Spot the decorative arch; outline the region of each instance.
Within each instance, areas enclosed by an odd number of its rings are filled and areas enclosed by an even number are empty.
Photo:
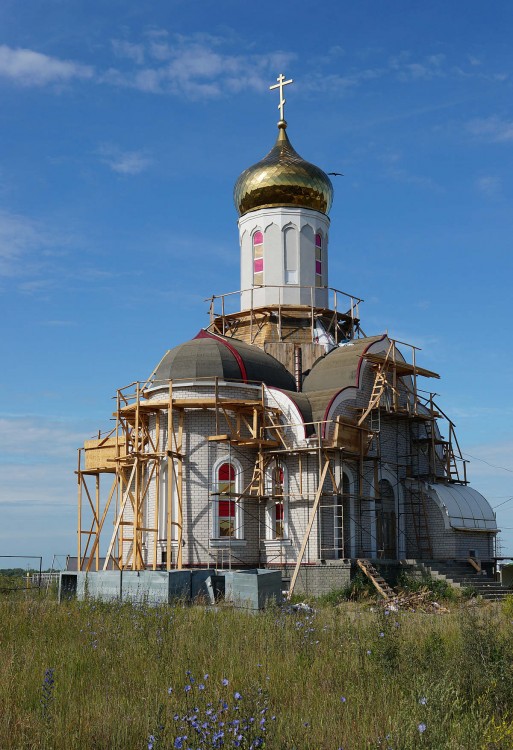
[[[252,247],[253,269],[253,286],[259,286],[263,285],[264,273],[264,233],[257,227],[252,234]]]
[[[240,539],[244,538],[243,519],[243,510],[240,495],[242,491],[243,471],[242,466],[238,460],[226,454],[216,461],[212,470],[212,538],[229,541],[235,539]]]
[[[265,536],[269,540],[283,541],[289,538],[288,500],[289,496],[289,481],[287,468],[283,461],[279,459],[274,459],[266,469],[265,478],[266,493],[269,497],[266,509],[266,532]]]
[[[334,511],[334,529],[335,547],[338,552],[337,557],[342,558],[352,558],[356,556],[356,537],[355,506],[356,484],[355,473],[344,462],[344,466],[340,468],[340,474],[337,501]]]
[[[297,228],[294,224],[290,223],[283,228],[284,268],[284,281],[286,285],[298,283],[298,265],[299,243],[299,238]]]
[[[403,490],[397,476],[383,465],[379,471],[377,496],[375,502],[376,540],[378,555],[395,559],[401,559],[406,553],[404,541],[405,537],[404,522],[404,499]]]
[[[323,233],[318,229],[315,235],[315,286],[319,287],[323,286],[323,276],[325,256],[325,239]]]

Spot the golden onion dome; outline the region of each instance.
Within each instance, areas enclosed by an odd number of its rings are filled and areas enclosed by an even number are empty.
[[[293,148],[286,133],[286,122],[282,119],[278,124],[279,131],[275,145],[264,159],[244,171],[239,177],[234,188],[234,202],[239,215],[264,208],[277,207],[304,207],[328,214],[333,200],[333,186],[327,174],[318,167],[302,159]]]

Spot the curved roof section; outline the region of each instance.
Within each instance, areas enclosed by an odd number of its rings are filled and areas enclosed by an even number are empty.
[[[152,381],[177,380],[190,380],[217,377],[227,381],[258,382],[285,390],[294,390],[295,382],[293,377],[280,362],[257,347],[238,340],[221,336],[201,330],[195,338],[168,351],[155,370]]]
[[[234,188],[234,202],[239,215],[263,208],[289,206],[306,207],[328,215],[333,197],[333,186],[327,174],[317,166],[306,161],[300,157],[292,146],[286,133],[284,122],[280,122],[278,137],[273,148],[262,160],[248,168],[239,177]]]
[[[309,393],[317,391],[338,391],[349,386],[357,386],[363,356],[371,345],[386,338],[382,335],[380,336],[361,338],[334,349],[315,363],[310,372],[306,377],[303,384],[303,392]]]
[[[467,485],[429,484],[429,495],[442,511],[446,528],[450,527],[456,530],[471,531],[489,531],[494,533],[498,531],[495,515],[490,505],[484,496]]]
[[[303,420],[304,425],[305,437],[308,437],[315,433],[313,422],[314,420],[311,403],[309,398],[306,394],[295,391],[282,391],[295,405],[299,411]]]

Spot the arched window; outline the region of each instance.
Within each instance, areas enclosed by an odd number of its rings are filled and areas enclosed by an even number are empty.
[[[385,479],[379,480],[379,497],[375,500],[376,516],[376,531],[378,554],[382,557],[391,559],[395,559],[397,554],[397,539],[396,504],[394,490],[391,483]]]
[[[239,496],[240,490],[241,468],[230,461],[219,461],[214,468],[212,502],[213,500],[213,537],[219,539],[242,538],[242,515]]]
[[[263,233],[260,231],[256,231],[253,236],[253,284],[256,286],[263,284],[263,272],[264,268],[263,247]]]
[[[294,227],[289,227],[285,229],[284,236],[284,260],[285,270],[284,276],[285,284],[297,284],[297,260],[298,250],[297,246],[298,242],[297,231]]]
[[[282,463],[278,461],[274,461],[269,468],[266,474],[266,490],[270,496],[267,507],[267,524],[266,535],[267,539],[282,540],[288,538],[288,504],[287,475],[286,470]]]
[[[315,283],[316,287],[322,286],[323,270],[322,266],[323,264],[323,239],[321,234],[317,233],[315,236]]]

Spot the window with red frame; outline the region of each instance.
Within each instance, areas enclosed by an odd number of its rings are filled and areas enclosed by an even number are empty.
[[[235,501],[236,487],[236,474],[234,466],[227,462],[221,465],[217,471],[217,494],[216,498],[218,506],[217,520],[218,532],[219,537],[234,537],[236,529],[235,521],[236,519],[236,505]]]

